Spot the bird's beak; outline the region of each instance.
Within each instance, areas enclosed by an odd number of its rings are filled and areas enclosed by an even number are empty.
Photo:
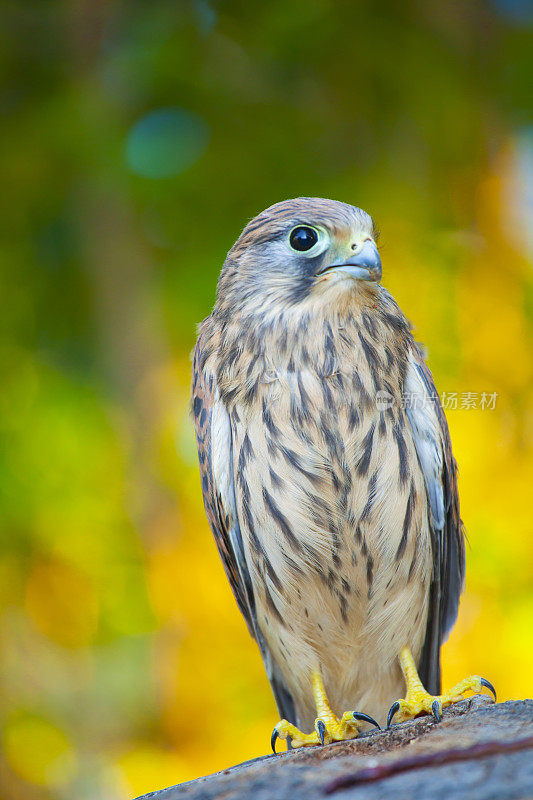
[[[382,274],[381,261],[377,247],[374,241],[370,239],[366,239],[360,249],[352,256],[347,259],[339,259],[327,265],[320,270],[316,275],[321,275],[330,271],[343,272],[354,278],[369,281],[379,282]]]

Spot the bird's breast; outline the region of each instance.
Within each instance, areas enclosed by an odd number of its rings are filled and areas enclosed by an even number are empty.
[[[348,372],[325,376],[305,370],[286,373],[264,385],[254,412],[242,415],[235,428],[236,499],[258,604],[258,616],[266,637],[277,658],[282,659],[285,648],[304,669],[312,653],[319,653],[325,641],[329,644],[321,659],[331,660],[331,671],[339,670],[347,649],[370,647],[385,669],[406,641],[420,649],[431,568],[431,554],[425,489],[408,423],[398,391],[386,408],[377,403],[371,386],[358,374]]]
[[[231,412],[233,438],[236,504],[257,604],[258,621],[278,664],[291,653],[303,673],[326,641],[332,671],[340,664],[346,649],[371,647],[385,668],[408,640],[416,653],[421,646],[432,566],[426,492],[402,398],[402,389],[407,347],[390,328],[377,329],[374,321],[349,332],[325,330],[325,335],[302,339],[283,359],[275,348],[264,360],[249,402],[235,403]]]

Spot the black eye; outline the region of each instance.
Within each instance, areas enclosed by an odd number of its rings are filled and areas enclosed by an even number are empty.
[[[317,233],[313,228],[305,226],[300,226],[293,229],[290,235],[290,244],[292,248],[300,252],[309,250],[317,243],[318,239]]]

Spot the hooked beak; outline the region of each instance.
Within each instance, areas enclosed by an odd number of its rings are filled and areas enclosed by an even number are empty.
[[[370,239],[366,239],[358,252],[348,259],[339,259],[321,269],[316,275],[321,275],[330,271],[341,271],[356,279],[379,282],[382,274],[381,265],[381,261],[377,247],[374,241]]]

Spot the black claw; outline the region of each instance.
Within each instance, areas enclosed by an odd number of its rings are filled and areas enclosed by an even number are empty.
[[[493,694],[495,703],[497,699],[496,691],[493,685],[488,680],[484,678],[480,678],[480,681],[481,685],[489,689],[489,691]]]
[[[364,721],[374,725],[378,729],[382,730],[379,725],[373,718],[366,714],[360,712],[354,711],[353,713],[353,717],[355,720]]]
[[[400,708],[400,704],[397,700],[396,702],[394,702],[389,711],[387,719],[387,729],[389,729],[391,725],[392,721],[393,718]]]
[[[326,727],[324,723],[321,719],[319,719],[316,724],[317,731],[322,745],[326,744],[325,743],[325,739]]]
[[[438,700],[434,700],[432,704],[432,710],[434,718],[437,723],[440,722],[442,718]]]
[[[273,753],[276,754],[276,750],[275,747],[277,739],[279,736],[279,734],[276,728],[274,728],[271,738],[271,745]]]

